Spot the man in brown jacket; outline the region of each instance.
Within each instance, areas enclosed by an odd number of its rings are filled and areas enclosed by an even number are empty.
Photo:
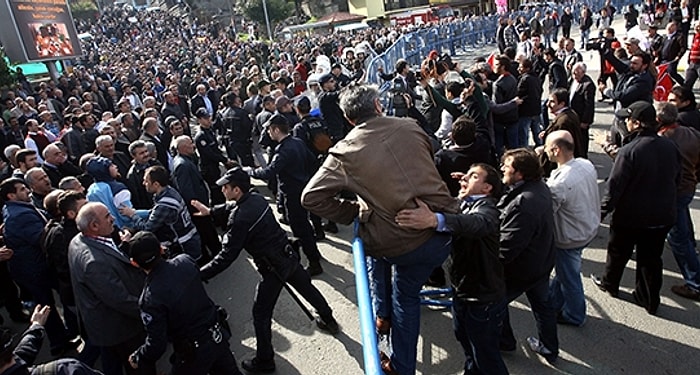
[[[354,127],[346,137],[329,150],[329,155],[320,169],[307,184],[302,196],[302,203],[309,211],[338,223],[349,224],[359,215],[359,234],[364,241],[366,252],[373,260],[371,274],[373,289],[373,302],[379,323],[391,323],[391,341],[394,349],[390,359],[383,361],[382,366],[385,371],[408,375],[415,374],[416,350],[419,327],[420,306],[419,291],[433,269],[443,263],[450,251],[451,236],[429,230],[411,230],[400,227],[393,219],[400,210],[417,207],[414,198],[421,198],[433,211],[453,213],[458,212],[458,203],[449,193],[434,165],[429,138],[413,119],[383,116],[377,90],[369,86],[351,86],[340,95],[340,106]],[[335,197],[343,189],[358,194],[358,201],[343,200]],[[392,284],[398,290],[391,293]]]
[[[571,134],[574,141],[574,157],[584,157],[584,152],[582,144],[582,138],[580,126],[581,122],[577,113],[569,107],[569,94],[567,89],[561,88],[553,90],[549,97],[547,106],[551,114],[555,116],[553,120],[545,130],[540,133],[539,137],[544,140],[551,133],[558,130],[566,130]],[[541,145],[536,150],[544,169],[545,176],[549,176],[552,171],[557,168],[557,165],[549,160]]]

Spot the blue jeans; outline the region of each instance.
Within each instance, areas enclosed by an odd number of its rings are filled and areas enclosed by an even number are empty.
[[[581,35],[580,33],[581,39],[581,50],[585,50],[585,45],[588,43],[590,35],[590,29],[588,30],[581,30]]]
[[[519,118],[517,128],[518,126],[518,147],[528,147],[528,133],[532,128],[533,136],[533,140],[535,144],[537,144],[539,132],[541,131],[540,120],[541,122],[541,115],[537,115],[533,116],[528,116]]]
[[[508,374],[508,370],[502,358],[499,347],[499,338],[506,309],[506,300],[502,299],[496,302],[484,304],[467,303],[464,299],[453,298],[452,311],[453,315],[453,325],[456,337],[463,347],[466,358],[464,368],[464,374]]]
[[[520,140],[519,139],[519,121],[515,121],[517,122],[505,125],[505,145],[506,149],[513,149],[521,147],[519,144]]]
[[[391,356],[391,364],[398,373],[404,375],[410,375],[415,374],[416,366],[416,349],[420,326],[420,299],[419,292],[433,270],[444,262],[449,254],[451,247],[451,235],[443,233],[435,233],[432,237],[414,250],[400,256],[389,258],[376,258],[370,261],[370,270],[369,274],[372,290],[373,305],[377,315],[384,318],[390,317],[391,325],[391,341],[393,352]],[[388,296],[391,296],[391,304],[389,304]]]
[[[583,324],[586,318],[586,305],[582,281],[580,276],[581,268],[582,253],[583,247],[571,249],[561,249],[557,248],[555,268],[556,273],[554,278],[550,281],[549,288],[549,297],[552,307],[561,314],[566,321],[578,326]]]
[[[700,263],[694,247],[694,234],[692,220],[689,210],[689,204],[693,201],[694,193],[688,193],[686,194],[679,194],[677,198],[677,220],[675,224],[671,229],[667,237],[668,241],[686,284],[696,291],[700,290]]]

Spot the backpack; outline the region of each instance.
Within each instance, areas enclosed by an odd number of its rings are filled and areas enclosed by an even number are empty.
[[[321,119],[315,118],[311,118],[306,121],[302,121],[302,125],[307,133],[306,143],[312,150],[320,154],[325,154],[333,144],[333,142],[328,132],[327,126],[323,123]]]

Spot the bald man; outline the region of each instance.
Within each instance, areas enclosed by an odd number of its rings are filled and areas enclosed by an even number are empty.
[[[592,163],[585,158],[574,158],[574,137],[566,130],[555,130],[546,137],[544,149],[549,160],[557,165],[547,182],[551,192],[553,205],[555,246],[557,250],[555,267],[556,275],[550,282],[549,291],[549,301],[558,312],[558,323],[579,326],[584,324],[586,316],[586,307],[581,276],[581,263],[582,251],[593,239],[597,233],[600,222],[599,192],[597,184],[597,173]]]

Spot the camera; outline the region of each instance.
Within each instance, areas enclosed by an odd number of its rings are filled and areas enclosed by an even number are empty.
[[[610,48],[612,43],[614,39],[607,38],[601,37],[602,38],[597,38],[589,40],[589,42],[585,44],[585,51],[603,51]]]
[[[404,82],[401,77],[395,77],[392,81],[391,86],[389,90],[392,94],[402,94],[407,92]]]

